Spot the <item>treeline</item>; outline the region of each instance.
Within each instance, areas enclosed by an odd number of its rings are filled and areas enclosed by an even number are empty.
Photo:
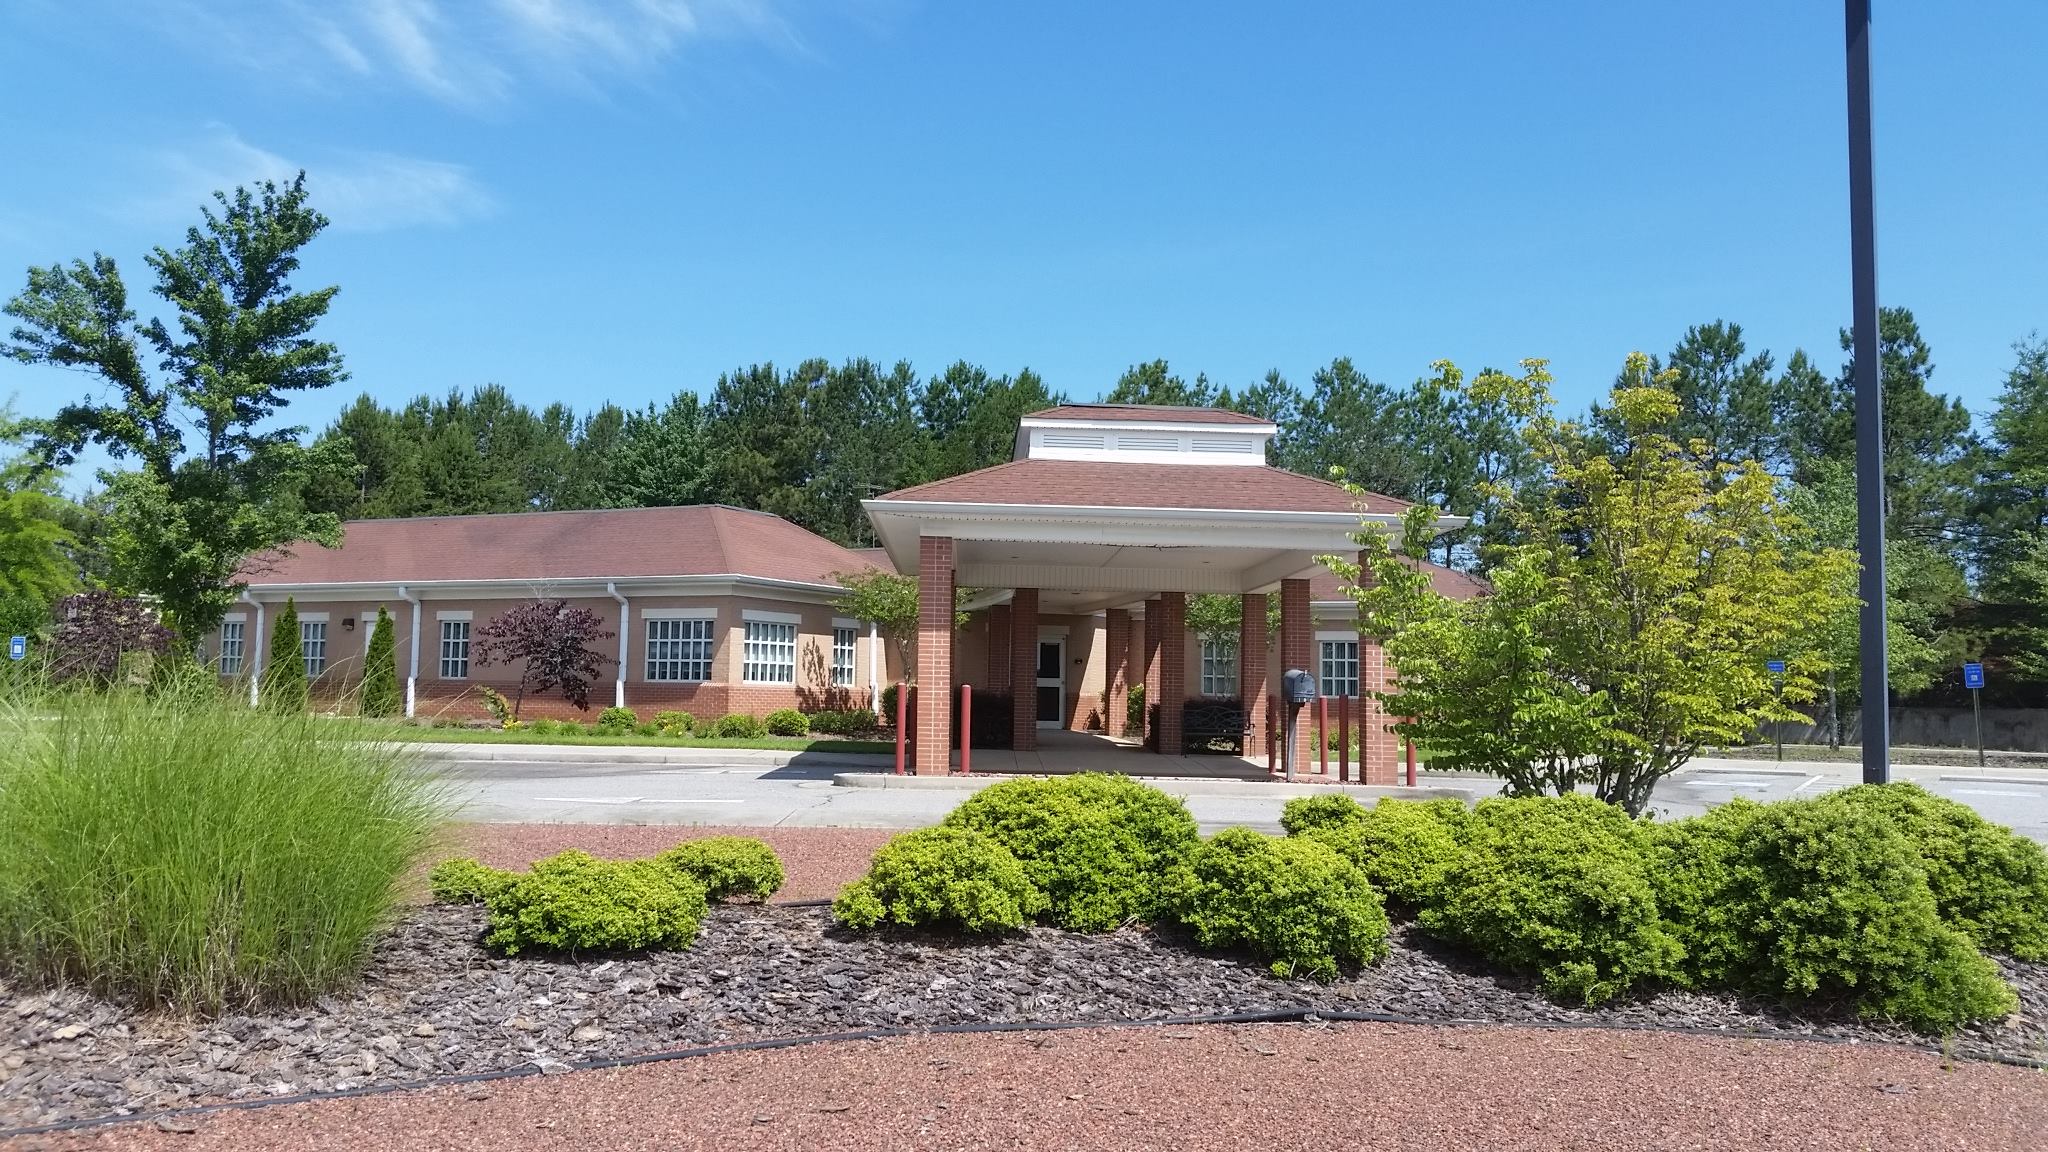
[[[788,370],[762,363],[724,374],[701,400],[693,390],[635,411],[608,404],[580,413],[559,402],[534,411],[494,385],[386,408],[364,395],[319,438],[350,450],[360,466],[353,483],[327,483],[309,496],[313,508],[351,518],[721,502],[768,510],[851,547],[874,543],[861,499],[1010,460],[1019,416],[1069,399],[1028,369],[1002,376],[963,361],[921,379],[907,362],[807,360]],[[1909,310],[1887,309],[1881,319],[1894,677],[1903,696],[1949,687],[1963,658],[1983,656],[2002,670],[1998,698],[2017,699],[2048,683],[2048,342],[2022,342],[1988,425],[1980,430],[1960,401],[1933,391],[1934,358]],[[1374,380],[1340,357],[1298,386],[1274,372],[1240,390],[1174,373],[1164,360],[1134,365],[1097,399],[1125,403],[1221,406],[1271,419],[1279,426],[1271,463],[1312,476],[1340,470],[1362,487],[1472,518],[1471,527],[1442,541],[1441,560],[1466,569],[1486,566],[1491,491],[1542,483],[1522,437],[1524,417],[1446,369],[1402,387]],[[1815,530],[1833,544],[1854,546],[1854,376],[1844,331],[1840,366],[1830,371],[1801,349],[1783,360],[1746,344],[1740,325],[1718,321],[1692,327],[1653,367],[1681,401],[1670,434],[1716,464],[1756,459],[1794,491]],[[1609,418],[1597,405],[1580,421],[1583,436],[1605,436]]]

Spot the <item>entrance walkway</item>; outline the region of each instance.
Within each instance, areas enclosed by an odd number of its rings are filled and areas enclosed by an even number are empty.
[[[1038,748],[1027,751],[976,748],[972,753],[972,768],[975,773],[1002,774],[1055,775],[1094,771],[1146,777],[1264,780],[1269,776],[1264,763],[1229,755],[1153,755],[1139,744],[1088,733],[1044,728],[1038,732]]]

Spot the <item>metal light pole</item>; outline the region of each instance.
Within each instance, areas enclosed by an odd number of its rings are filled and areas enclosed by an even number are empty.
[[[1854,379],[1856,387],[1856,479],[1858,518],[1858,548],[1861,564],[1859,592],[1863,603],[1860,620],[1863,776],[1865,783],[1889,782],[1889,701],[1886,633],[1884,448],[1873,194],[1869,32],[1871,0],[1845,0],[1853,298],[1852,317]]]

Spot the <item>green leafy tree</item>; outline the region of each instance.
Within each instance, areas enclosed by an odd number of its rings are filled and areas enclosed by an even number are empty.
[[[713,501],[770,512],[796,521],[802,518],[807,500],[804,488],[815,452],[816,431],[806,422],[805,399],[811,384],[830,369],[824,360],[806,361],[794,372],[783,376],[772,363],[758,364],[719,377],[706,409],[707,498]]]
[[[303,711],[307,707],[309,694],[300,623],[294,600],[289,597],[274,621],[269,649],[263,671],[260,699],[264,706],[279,712]]]
[[[308,508],[302,496],[317,476],[347,471],[351,462],[330,447],[309,449],[298,442],[299,429],[269,426],[295,393],[326,387],[346,377],[337,348],[312,336],[338,288],[299,292],[291,284],[302,250],[328,222],[308,205],[303,175],[281,187],[272,182],[222,195],[177,249],[156,248],[147,259],[176,324],[139,320],[114,260],[104,256],[29,270],[26,288],[4,310],[18,322],[4,351],[23,363],[77,369],[96,375],[112,389],[112,399],[79,401],[27,426],[43,464],[68,467],[89,444],[138,469],[102,472],[108,507],[108,549],[120,581],[153,597],[185,645],[213,629],[229,609],[250,558],[304,541],[339,542],[337,518]]]
[[[960,360],[926,383],[917,403],[924,436],[926,465],[920,481],[939,479],[1004,463],[1012,460],[1019,421],[1024,415],[1064,402],[1064,397],[1048,391],[1042,379],[1027,367],[1014,376],[991,377],[979,367]]]
[[[57,493],[52,476],[38,473],[27,460],[0,462],[0,629],[7,635],[37,633],[50,626],[52,605],[78,588],[80,575],[72,554],[78,543],[73,526],[82,511]],[[0,412],[0,436],[6,433],[8,422]]]
[[[1811,640],[1849,596],[1855,562],[1846,552],[1816,548],[1758,462],[1712,468],[1657,429],[1670,426],[1678,407],[1668,374],[1652,377],[1648,358],[1634,355],[1609,401],[1619,438],[1605,448],[1577,425],[1555,421],[1540,394],[1515,399],[1538,412],[1527,432],[1532,452],[1551,480],[1541,489],[1507,495],[1501,511],[1518,538],[1493,575],[1495,594],[1462,604],[1448,601],[1379,532],[1360,532],[1361,559],[1374,578],[1360,587],[1361,566],[1339,557],[1323,558],[1360,604],[1361,628],[1382,640],[1396,673],[1395,689],[1383,695],[1392,713],[1411,717],[1398,730],[1437,749],[1439,763],[1503,775],[1512,794],[1565,793],[1583,785],[1634,814],[1644,810],[1654,784],[1707,746],[1742,741],[1761,723],[1798,716],[1780,703],[1764,662],[1786,656],[1785,699],[1811,700],[1823,662]],[[1435,511],[1424,507],[1411,514],[1403,549],[1418,557]]]
[[[1329,476],[1335,469],[1364,490],[1404,499],[1412,498],[1416,490],[1416,462],[1407,444],[1403,398],[1399,392],[1366,376],[1347,358],[1339,358],[1313,375],[1309,393],[1301,401],[1292,425],[1284,429],[1285,449],[1280,460],[1283,467],[1311,476]]]
[[[614,465],[607,475],[603,504],[608,507],[664,507],[700,503],[704,498],[706,481],[703,413],[698,397],[692,392],[677,392],[666,405],[658,409],[651,402],[645,410],[627,415]]]
[[[1122,404],[1206,407],[1215,402],[1219,390],[1200,374],[1192,384],[1171,373],[1167,360],[1162,359],[1131,366],[1124,372],[1111,390],[1102,397],[1102,403]]]
[[[860,572],[833,574],[833,579],[845,589],[834,601],[835,610],[853,618],[871,622],[896,650],[905,675],[914,677],[919,618],[917,578],[883,569],[870,569]],[[970,589],[956,589],[955,629],[967,623],[967,614],[956,610],[972,594]]]
[[[361,690],[361,710],[364,715],[379,718],[397,716],[402,709],[402,698],[397,680],[394,621],[386,609],[380,605],[365,658],[365,672]]]

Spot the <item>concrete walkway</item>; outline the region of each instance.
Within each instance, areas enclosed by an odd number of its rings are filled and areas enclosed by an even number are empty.
[[[1147,778],[1266,780],[1268,775],[1264,763],[1233,755],[1161,755],[1148,752],[1139,743],[1090,733],[1041,728],[1036,751],[1020,752],[1007,749],[971,749],[972,772],[996,774],[1056,775],[1095,771]],[[959,757],[956,752],[954,762],[957,768]]]

